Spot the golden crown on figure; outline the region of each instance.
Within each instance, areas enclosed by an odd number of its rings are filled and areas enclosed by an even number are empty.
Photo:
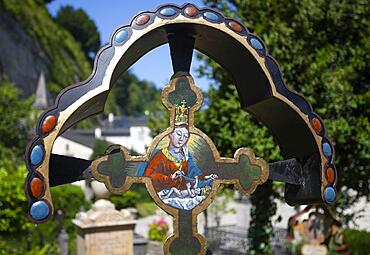
[[[186,124],[187,125],[188,125],[189,111],[189,107],[186,106],[186,101],[184,100],[183,99],[180,105],[175,105],[175,125],[177,126]]]

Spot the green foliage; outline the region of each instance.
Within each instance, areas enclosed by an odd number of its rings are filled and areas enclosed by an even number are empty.
[[[78,186],[70,184],[62,185],[51,188],[51,194],[53,199],[54,209],[56,211],[59,209],[63,210],[66,220],[75,218],[76,214],[80,211],[80,209],[88,210],[91,206],[90,202],[86,201],[84,193],[82,189]]]
[[[80,45],[76,42],[71,34],[57,25],[52,19],[46,7],[37,3],[33,0],[24,0],[21,4],[15,0],[4,0],[0,2],[0,6],[15,17],[29,35],[36,40],[42,50],[38,55],[49,65],[50,77],[50,82],[56,84],[60,87],[53,86],[48,89],[53,89],[52,92],[58,92],[64,87],[74,83],[78,80],[81,80],[88,77],[91,68],[82,51]]]
[[[150,240],[159,241],[163,242],[165,239],[168,233],[169,229],[169,227],[165,220],[162,218],[158,219],[160,220],[155,220],[149,227],[149,238]]]
[[[94,145],[93,148],[93,152],[89,159],[93,160],[96,159],[98,156],[103,155],[106,150],[110,144],[106,141],[101,139],[95,139]]]
[[[225,72],[217,63],[208,59],[207,62],[208,67],[203,67],[200,71],[201,75],[207,75],[215,78],[219,85],[218,87],[211,87],[207,94],[208,102],[207,108],[196,115],[197,119],[196,125],[206,133],[213,140],[221,155],[231,157],[233,156],[236,149],[240,147],[252,147],[258,157],[261,157],[270,162],[282,159],[278,146],[274,142],[272,135],[267,128],[240,108],[240,104],[237,92],[234,86]],[[270,254],[269,237],[272,231],[271,217],[276,213],[276,205],[272,200],[278,195],[274,190],[271,182],[267,182],[257,188],[251,198],[253,206],[251,210],[251,222],[248,234],[251,239],[251,245],[250,254]]]
[[[354,255],[370,255],[370,232],[354,230],[355,229],[345,229],[343,232],[343,239],[344,243],[348,246],[349,251]]]
[[[8,254],[17,255],[41,255],[60,254],[60,250],[57,244],[48,243],[41,245],[39,243],[40,240],[36,240],[36,236],[16,236],[0,236],[0,255],[10,255]],[[32,247],[27,247],[28,245],[31,246],[32,243]]]
[[[24,183],[27,172],[26,166],[15,167],[12,162],[2,159],[0,169],[0,251],[0,255],[11,254],[17,254],[21,255],[26,254],[58,254],[58,249],[56,235],[56,229],[54,220],[45,224],[37,226],[32,224],[27,217],[28,203],[24,191]]]
[[[158,208],[158,206],[152,201],[147,201],[139,203],[136,204],[136,208],[138,211],[138,216],[140,217],[144,217],[149,216],[155,214],[155,213]]]
[[[110,197],[110,201],[114,204],[116,209],[119,210],[130,207],[133,207],[137,209],[139,217],[145,217],[154,214],[157,208],[156,204],[152,200],[145,186],[141,184],[135,184],[131,186],[130,190],[126,192],[122,195],[114,195]]]
[[[241,109],[237,93],[235,87],[226,81],[222,81],[226,83],[217,89],[212,86],[207,94],[207,97],[210,103],[206,109],[196,115],[197,120],[196,125],[201,128],[204,132],[212,138],[216,146],[223,156],[233,157],[236,148],[248,146],[252,147],[257,155],[264,158],[265,160],[272,161],[281,159],[279,148],[275,145],[272,137],[267,128],[253,118],[247,113]],[[217,70],[221,72],[220,67],[215,63]]]
[[[27,173],[27,169],[21,162],[28,138],[27,135],[31,129],[32,121],[32,116],[36,114],[31,109],[32,98],[19,100],[20,90],[4,79],[0,79],[0,113],[1,117],[0,124],[0,193],[0,255],[7,254],[57,254],[57,243],[44,245],[45,244],[40,242],[43,232],[40,232],[38,227],[32,224],[27,218],[28,203],[24,191],[24,184]]]
[[[25,166],[17,167],[13,166],[11,162],[6,160],[2,159],[0,167],[0,234],[7,233],[16,233],[28,230],[32,225],[27,218],[26,215],[28,203],[24,194],[24,188],[23,184],[25,180],[27,171]]]
[[[67,5],[60,8],[55,19],[56,23],[70,32],[73,36],[81,45],[83,51],[84,51],[86,58],[90,59],[91,63],[94,59],[94,57],[100,46],[100,35],[98,31],[94,21],[90,19],[84,10],[80,9],[75,9],[71,6]]]
[[[370,171],[368,163],[370,158],[370,126],[368,117],[370,113],[369,101],[370,93],[369,89],[370,79],[369,69],[370,57],[370,22],[368,18],[370,14],[367,1],[359,0],[353,2],[323,1],[288,1],[216,0],[206,0],[207,5],[218,8],[228,16],[240,18],[250,31],[259,35],[266,44],[271,55],[278,60],[287,85],[303,94],[312,105],[315,111],[323,118],[329,137],[335,141],[336,163],[339,173],[338,186],[345,193],[340,193],[337,205],[339,213],[361,196],[369,197],[370,181],[367,177]],[[206,59],[207,67],[200,68],[200,73],[216,80],[218,86],[210,92],[210,104],[204,115],[203,120],[209,123],[201,127],[215,140],[219,150],[228,152],[240,144],[252,146],[258,156],[262,156],[269,161],[279,159],[278,150],[267,130],[262,129],[260,124],[240,110],[238,100],[230,79],[222,68],[214,62]],[[266,253],[259,245],[264,242],[266,235],[262,235],[260,231],[269,232],[268,215],[272,215],[273,210],[264,210],[271,207],[269,195],[273,191],[269,183],[256,190],[251,200],[255,208],[252,212],[252,224],[248,235],[254,239],[251,252]],[[358,192],[356,197],[351,197],[346,191],[351,188]],[[267,193],[261,195],[262,190]]]
[[[153,137],[159,134],[165,130],[169,125],[170,116],[169,112],[162,104],[161,98],[160,100],[159,98],[153,111],[150,111],[148,115],[149,120],[148,124],[148,128],[149,126],[151,132],[151,136]]]
[[[32,122],[31,119],[32,112],[31,110],[32,98],[20,100],[19,96],[21,91],[11,83],[4,79],[0,77],[0,138],[0,158],[15,161],[20,159],[25,149],[27,141],[27,135],[31,127]]]
[[[57,254],[58,250],[57,235],[61,226],[61,222],[53,218],[47,222],[39,225],[33,225],[27,218],[28,203],[24,191],[24,183],[27,172],[26,166],[16,167],[9,161],[1,160],[0,175],[0,255],[7,254]],[[76,229],[72,224],[72,220],[80,208],[89,209],[90,204],[85,200],[83,191],[79,187],[72,185],[64,185],[51,189],[55,211],[62,209],[65,214],[64,225],[69,235],[69,247],[71,254],[75,254],[75,247]]]
[[[83,191],[80,187],[70,184],[55,187],[51,189],[51,193],[53,200],[55,215],[58,211],[59,210],[63,211],[64,215],[63,223],[66,230],[69,236],[68,242],[68,246],[71,254],[76,254],[76,241],[77,231],[75,227],[72,222],[76,215],[81,209],[85,211],[90,209],[91,203],[85,200],[85,195]],[[56,215],[53,220],[43,224],[39,227],[46,229],[42,232],[50,231],[50,236],[58,232],[60,228],[60,224],[56,219]],[[57,239],[52,239],[47,242],[52,242],[56,243]]]
[[[140,80],[133,74],[129,72],[124,72],[118,79],[115,83],[113,88],[108,97],[114,97],[114,101],[116,101],[119,106],[121,111],[123,115],[139,116],[151,112],[155,112],[158,108],[158,101],[161,101],[161,95],[158,89],[157,90],[153,84],[144,80]]]
[[[138,203],[140,196],[138,192],[132,190],[128,190],[121,196],[119,196],[115,195],[110,197],[110,201],[114,204],[117,210],[120,210],[124,208],[132,207],[136,207],[137,202]]]
[[[272,181],[267,181],[267,182],[257,188],[257,189],[253,194],[250,199],[253,206],[250,213],[251,217],[250,225],[248,231],[248,236],[250,239],[250,248],[247,254],[251,255],[258,254],[272,254],[271,248],[269,244],[269,238],[272,233],[273,228],[272,226],[271,217],[275,215],[276,211],[276,203],[273,202],[273,198],[277,196],[272,186]]]
[[[36,4],[41,5],[45,5],[50,3],[54,1],[55,0],[35,0]]]
[[[288,86],[295,89],[304,95],[312,105],[315,111],[322,117],[327,128],[329,137],[335,141],[336,163],[340,174],[338,183],[346,191],[350,188],[357,191],[357,197],[369,195],[370,189],[369,169],[370,149],[370,125],[368,117],[370,113],[370,75],[369,71],[370,55],[370,26],[368,1],[358,0],[350,2],[342,1],[301,1],[297,2],[236,0],[226,1],[206,1],[211,5],[219,7],[232,16],[239,16],[249,29],[259,35],[265,42],[271,55],[279,61],[285,79]],[[341,207],[353,202],[345,198]]]

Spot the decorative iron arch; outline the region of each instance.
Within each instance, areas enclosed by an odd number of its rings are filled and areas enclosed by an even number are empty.
[[[334,148],[326,136],[326,132],[323,122],[303,96],[287,88],[283,80],[278,64],[268,53],[267,49],[261,39],[247,30],[240,22],[225,17],[217,11],[207,8],[199,9],[190,3],[181,6],[171,5],[160,6],[157,10],[143,12],[134,17],[130,24],[119,28],[112,34],[109,44],[103,47],[96,56],[92,75],[86,80],[63,90],[58,96],[54,105],[40,116],[36,129],[36,136],[28,146],[26,152],[26,164],[29,171],[25,187],[30,202],[29,216],[32,221],[39,223],[48,219],[52,211],[52,201],[49,187],[84,177],[82,171],[89,167],[92,162],[73,158],[64,158],[51,153],[55,139],[73,125],[83,119],[102,111],[109,92],[116,79],[140,58],[152,49],[169,42],[171,47],[171,53],[174,71],[188,71],[190,67],[192,47],[188,47],[190,42],[194,48],[217,61],[229,72],[234,81],[239,95],[241,107],[265,124],[271,131],[285,159],[296,159],[299,165],[298,172],[270,172],[270,179],[286,181],[285,199],[290,204],[320,203],[323,201],[330,204],[335,202],[336,171],[334,165]],[[81,170],[74,173],[66,173],[63,181],[58,180],[53,171],[60,173],[59,159]],[[43,209],[46,213],[38,217],[31,213]],[[177,56],[183,56],[182,61],[176,60]],[[179,46],[182,42],[184,47]]]

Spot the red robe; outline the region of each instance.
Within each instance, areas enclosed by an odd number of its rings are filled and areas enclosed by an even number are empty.
[[[176,164],[176,163],[167,158],[161,150],[156,153],[156,154],[150,161],[144,172],[143,176],[151,177],[154,188],[157,193],[163,189],[175,187],[179,190],[186,190],[186,183],[184,179],[178,178],[174,180],[171,178],[172,174],[180,169]],[[181,170],[186,176],[188,173],[188,161],[183,159],[182,164]]]

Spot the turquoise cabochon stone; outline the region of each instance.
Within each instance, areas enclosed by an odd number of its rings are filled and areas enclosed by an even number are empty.
[[[331,147],[328,142],[324,142],[323,145],[323,152],[326,157],[330,157],[332,155],[332,151]]]
[[[50,213],[50,209],[46,202],[44,201],[38,201],[33,204],[32,205],[30,209],[30,214],[33,219],[38,220],[42,220],[46,218],[49,214]]]
[[[335,188],[329,187],[327,187],[324,192],[324,198],[327,203],[331,203],[330,204],[335,202],[336,197],[336,193],[334,189]]]
[[[208,19],[217,22],[215,21],[219,21],[220,17],[216,14],[212,12],[206,12],[202,15],[204,15],[204,17]]]
[[[118,44],[125,42],[128,38],[129,34],[128,29],[123,29],[121,30],[115,35],[115,39],[114,39],[116,43],[120,43]]]
[[[261,42],[257,39],[256,38],[252,38],[251,37],[250,42],[253,48],[257,49],[258,50],[263,50],[263,46]]]
[[[176,10],[173,8],[167,7],[169,8],[162,8],[164,9],[160,10],[160,14],[164,16],[172,16],[176,14]]]
[[[43,150],[41,145],[38,145],[34,146],[31,152],[30,157],[31,163],[32,165],[36,165],[40,163],[42,161],[44,154]]]

